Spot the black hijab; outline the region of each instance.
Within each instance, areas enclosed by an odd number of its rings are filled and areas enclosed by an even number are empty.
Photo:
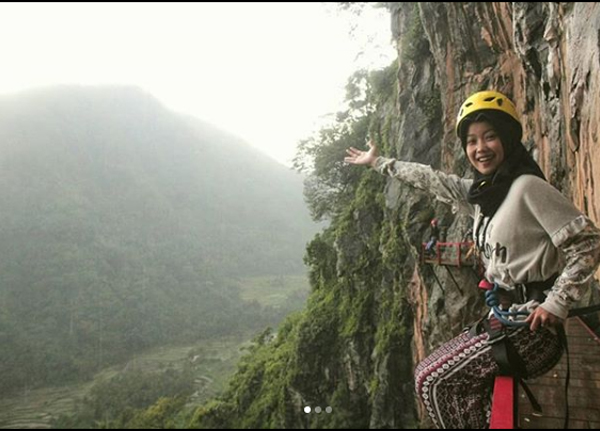
[[[473,184],[469,190],[468,199],[469,203],[480,205],[483,215],[491,218],[504,200],[514,180],[520,176],[526,174],[533,175],[546,180],[539,166],[521,143],[521,127],[517,125],[514,119],[501,111],[495,110],[483,110],[474,113],[472,119],[466,118],[461,126],[460,136],[463,147],[466,152],[466,140],[469,124],[485,121],[492,125],[499,137],[503,146],[505,159],[498,169],[492,174],[484,175],[474,169],[475,176]]]

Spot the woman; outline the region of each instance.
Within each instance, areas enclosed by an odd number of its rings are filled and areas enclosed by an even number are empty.
[[[375,146],[369,142],[369,151],[348,148],[347,163],[372,166],[376,170],[434,194],[438,199],[471,216],[474,220],[473,235],[477,250],[485,266],[485,278],[498,286],[512,304],[511,310],[529,310],[526,327],[502,326],[493,316],[473,331],[465,332],[439,348],[418,366],[415,373],[416,389],[435,425],[442,428],[487,428],[489,423],[492,383],[503,365],[496,362],[491,343],[487,343],[491,333],[494,339],[499,330],[505,335],[507,349],[517,352],[516,360],[522,366],[521,377],[534,377],[549,371],[559,360],[563,349],[552,327],[563,323],[572,304],[581,298],[600,262],[600,232],[588,218],[546,181],[539,167],[521,143],[522,127],[513,104],[506,96],[494,91],[483,91],[473,95],[464,102],[459,112],[456,131],[468,159],[474,170],[474,180],[467,180],[432,170],[429,166],[379,157]],[[525,290],[524,298],[516,293]]]

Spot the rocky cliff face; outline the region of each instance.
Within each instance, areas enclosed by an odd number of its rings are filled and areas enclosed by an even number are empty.
[[[600,148],[599,144],[600,101],[600,4],[594,3],[435,3],[395,4],[391,6],[392,28],[397,42],[399,59],[396,150],[401,159],[419,161],[458,175],[469,175],[466,161],[454,132],[456,114],[462,101],[473,92],[485,89],[495,89],[508,95],[515,101],[524,125],[524,144],[533,152],[551,183],[572,199],[576,206],[596,222],[600,222],[600,201],[594,186],[600,179]],[[410,287],[415,319],[413,347],[415,363],[441,342],[456,333],[457,327],[477,314],[477,293],[471,276],[464,271],[456,271],[452,281],[442,268],[427,268],[416,264]],[[408,191],[401,191],[402,186],[389,181],[386,193],[389,209],[418,205],[418,199]],[[440,214],[448,228],[448,236],[458,238],[467,225],[467,220],[456,219],[443,208],[435,207],[432,212]],[[440,113],[418,108],[427,99],[440,102]],[[418,244],[418,235],[403,236],[414,252]],[[423,125],[422,117],[431,120]]]

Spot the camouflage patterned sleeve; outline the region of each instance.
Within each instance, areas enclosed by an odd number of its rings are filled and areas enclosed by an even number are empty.
[[[581,299],[600,263],[600,231],[587,217],[581,216],[563,228],[561,234],[565,239],[559,246],[566,259],[565,267],[555,283],[545,302],[540,306],[560,318],[566,318],[573,303]]]
[[[382,157],[378,157],[375,163],[374,169],[380,173],[407,183],[414,187],[422,190],[433,195],[440,201],[452,206],[452,211],[455,213],[459,211],[474,217],[474,209],[473,205],[467,202],[468,191],[473,181],[462,179],[455,175],[451,175],[432,169],[430,166],[412,162],[406,162]]]

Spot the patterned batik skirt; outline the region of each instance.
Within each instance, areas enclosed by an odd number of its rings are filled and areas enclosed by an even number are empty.
[[[443,345],[419,364],[415,372],[416,390],[435,426],[444,429],[484,429],[489,427],[493,381],[500,370],[492,355],[491,348],[487,342],[489,335],[485,332],[476,335],[471,331],[467,331]],[[529,378],[537,377],[547,372],[557,364],[564,350],[556,334],[546,328],[540,328],[533,333],[527,326],[518,328],[505,328],[509,339],[524,361]]]

